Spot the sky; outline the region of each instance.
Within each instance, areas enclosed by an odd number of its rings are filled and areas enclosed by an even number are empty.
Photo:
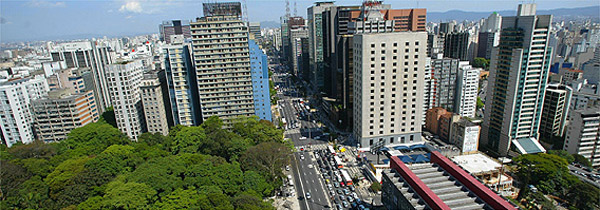
[[[98,37],[158,33],[158,26],[163,20],[178,19],[192,20],[202,15],[202,2],[213,2],[217,0],[65,0],[61,1],[47,0],[0,0],[0,42],[4,42],[57,39],[57,37],[63,37],[87,35]],[[385,0],[384,3],[391,4],[394,9],[409,8],[425,8],[430,12],[442,12],[450,10],[476,11],[480,12],[510,10],[516,10],[518,3],[536,2],[538,10],[561,8],[570,8],[600,5],[600,0],[539,0],[535,1],[511,0],[411,0]],[[269,21],[278,21],[280,16],[285,15],[285,0],[246,0],[248,11],[248,17],[250,22]],[[306,17],[306,9],[316,1],[299,0],[295,1],[290,0],[290,13],[294,13],[294,2],[296,2],[297,14]],[[340,0],[335,3],[341,5],[359,5],[363,0]]]

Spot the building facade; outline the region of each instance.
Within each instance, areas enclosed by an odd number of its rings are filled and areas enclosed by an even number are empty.
[[[169,129],[167,118],[167,112],[165,108],[165,104],[163,100],[161,85],[158,76],[155,72],[150,72],[143,75],[140,87],[141,99],[143,107],[146,127],[146,131],[152,133],[159,133],[163,135],[168,135]]]
[[[354,91],[354,118],[353,136],[359,141],[361,147],[369,147],[375,144],[387,144],[416,142],[421,141],[421,128],[424,85],[424,71],[425,65],[427,36],[426,32],[399,32],[397,33],[363,34],[354,36]]]
[[[563,148],[566,151],[572,154],[578,154],[583,156],[589,160],[594,168],[600,167],[600,151],[596,148],[600,147],[600,141],[597,140],[600,138],[600,107],[593,107],[579,110],[571,110],[569,114],[569,125],[567,129],[565,141]]]
[[[545,95],[540,125],[540,135],[544,137],[563,136],[568,114],[569,110],[570,102],[572,94],[572,89],[567,86],[559,84],[547,84]]]
[[[433,92],[434,97],[433,106],[436,107],[442,107],[452,112],[456,110],[454,106],[455,100],[456,88],[457,74],[459,67],[460,59],[451,58],[447,58],[440,54],[439,53],[435,59],[431,59],[431,68],[432,74],[431,78],[434,85]]]
[[[260,119],[265,120],[272,121],[271,102],[270,100],[269,83],[268,59],[266,55],[256,42],[255,40],[249,40],[250,60],[251,64],[253,92],[255,113]]]
[[[459,148],[461,153],[470,153],[478,151],[480,132],[481,129],[479,125],[477,125],[469,120],[465,118],[461,118],[456,121],[452,123],[450,127],[449,142]]]
[[[34,119],[31,112],[32,100],[36,100],[48,94],[49,88],[46,79],[42,76],[37,76],[32,78],[26,78],[13,80],[0,83],[0,131],[2,143],[10,147],[19,142],[25,144],[33,142],[35,138],[33,125],[34,123]]]
[[[248,29],[245,24],[241,19],[241,13],[238,15],[224,15],[216,13],[212,16],[207,16],[195,19],[197,20],[191,23],[192,33],[193,58],[194,62],[198,86],[198,91],[202,121],[212,116],[217,116],[224,121],[225,125],[231,125],[231,120],[241,116],[250,116],[254,115],[254,104],[252,86],[249,51],[248,44]]]
[[[140,91],[141,82],[143,78],[143,73],[145,68],[141,60],[129,60],[125,61],[121,61],[106,67],[106,75],[111,100],[113,105],[117,126],[121,132],[123,132],[133,140],[137,140],[138,136],[145,132],[146,128],[144,116],[144,111]]]
[[[482,127],[482,144],[498,155],[506,155],[514,142],[525,141],[538,141],[540,120],[546,84],[548,78],[552,48],[548,47],[547,41],[550,33],[551,15],[535,15],[535,4],[520,4],[516,17],[502,17],[502,32],[499,45],[492,52],[492,59],[490,63],[490,72],[488,90],[488,97],[485,103],[484,121]]]
[[[94,98],[93,91],[81,92],[71,89],[59,89],[48,92],[48,96],[32,101],[32,109],[34,120],[34,126],[37,139],[47,142],[55,142],[63,140],[67,138],[67,134],[74,129],[98,121],[100,116]]]
[[[454,112],[462,116],[474,118],[476,114],[477,105],[477,99],[479,84],[479,78],[481,69],[477,68],[473,68],[468,61],[461,61],[458,68],[457,77],[455,84],[454,83],[456,92],[454,99]]]
[[[165,74],[168,90],[169,98],[172,114],[174,124],[188,126],[195,126],[200,125],[202,121],[201,118],[198,94],[198,88],[196,72],[194,67],[191,49],[191,44],[183,43],[172,44],[163,48],[163,53],[165,61]]]
[[[187,39],[191,38],[191,31],[190,24],[188,20],[171,20],[169,21],[163,21],[163,23],[159,25],[159,35],[160,41],[163,41],[168,44],[172,43],[172,35],[183,35],[184,38]]]

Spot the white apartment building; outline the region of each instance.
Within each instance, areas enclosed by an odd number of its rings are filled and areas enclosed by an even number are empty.
[[[143,114],[143,108],[141,99],[140,88],[145,68],[141,60],[126,60],[107,66],[106,71],[106,76],[108,83],[109,94],[114,108],[115,116],[119,130],[129,136],[132,140],[136,140],[139,135],[144,132],[146,127]]]
[[[195,126],[201,124],[200,115],[200,109],[198,99],[198,88],[197,79],[192,60],[191,45],[189,44],[179,43],[177,44],[173,43],[163,48],[163,52],[165,63],[165,75],[169,90],[169,97],[173,120],[174,124],[180,124],[186,126]]]
[[[460,149],[461,153],[466,153],[478,151],[480,130],[481,130],[480,126],[472,122],[465,118],[461,118],[457,121],[451,123],[449,137],[449,141]]]
[[[456,81],[456,90],[454,106],[456,110],[454,112],[460,115],[473,118],[476,114],[476,110],[477,98],[479,83],[479,78],[481,69],[477,68],[473,68],[468,61],[460,61]]]
[[[589,159],[594,168],[600,167],[600,107],[593,107],[579,110],[571,110],[569,113],[569,124],[566,134],[565,132],[566,137],[563,149],[564,150],[572,154],[579,154]]]
[[[417,142],[421,141],[421,128],[423,117],[423,108],[424,80],[426,60],[427,32],[399,32],[396,33],[362,34],[354,36],[353,49],[354,76],[353,97],[353,114],[354,122],[353,135],[358,141],[361,148],[367,148],[375,144],[391,144]]]
[[[0,136],[3,144],[7,145],[9,147],[18,142],[26,144],[34,141],[33,123],[34,122],[31,110],[31,101],[40,98],[48,93],[49,89],[46,79],[41,75],[34,77],[13,80],[0,83]]]
[[[423,112],[423,116],[422,125],[425,125],[426,120],[426,114],[427,110],[428,110],[435,107],[434,105],[435,99],[434,94],[435,86],[436,82],[434,77],[432,75],[431,59],[432,58],[428,57],[426,59],[424,79],[424,97]]]
[[[231,120],[241,116],[250,116],[254,115],[254,105],[251,75],[250,60],[248,42],[248,29],[239,16],[214,15],[196,19],[196,21],[191,23],[192,33],[193,58],[197,77],[198,89],[202,121],[212,116],[218,116],[227,125],[231,125]]]

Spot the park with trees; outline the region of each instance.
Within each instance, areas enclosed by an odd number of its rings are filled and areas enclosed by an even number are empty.
[[[283,139],[283,131],[278,129],[270,122],[251,117],[235,119],[231,129],[223,129],[223,122],[216,117],[211,117],[199,126],[187,127],[178,125],[172,128],[168,136],[158,134],[144,133],[134,142],[116,128],[103,120],[72,130],[65,140],[55,143],[36,142],[25,145],[16,145],[10,148],[1,145],[0,160],[1,165],[0,206],[4,209],[274,209],[267,198],[273,196],[282,184],[283,168],[288,164],[293,147]]]

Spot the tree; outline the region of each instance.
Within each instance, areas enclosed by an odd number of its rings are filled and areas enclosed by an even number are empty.
[[[475,58],[473,63],[473,67],[480,68],[484,68],[482,69],[488,70],[490,61],[491,60],[479,57],[477,58]]]
[[[65,161],[56,167],[53,172],[48,175],[44,180],[48,184],[50,188],[50,196],[54,198],[68,185],[72,183],[71,179],[84,170],[84,164],[91,159],[88,157],[80,157],[76,159],[70,159]]]
[[[2,166],[0,170],[0,178],[2,183],[0,186],[0,200],[4,200],[8,197],[16,195],[21,184],[26,181],[31,177],[31,173],[29,173],[26,169],[19,165],[5,160],[0,160],[0,165]]]
[[[101,116],[100,121],[103,121],[107,123],[115,128],[117,128],[116,118],[115,115],[114,109],[111,105],[111,107],[108,107],[105,112],[103,112]]]
[[[476,107],[478,110],[484,107],[485,105],[482,100],[481,97],[477,97]]]
[[[155,204],[158,209],[172,210],[181,209],[200,209],[201,203],[205,204],[209,203],[208,198],[200,193],[194,189],[190,189],[184,190],[180,188],[171,193]]]
[[[268,183],[264,177],[257,172],[253,171],[246,171],[245,173],[244,171],[244,176],[242,190],[247,191],[253,191],[257,193],[262,197],[266,197],[271,195],[275,187]]]
[[[586,167],[590,167],[592,166],[590,161],[586,158],[583,156],[579,154],[573,154],[574,160],[574,162],[578,163]]]
[[[381,190],[381,184],[378,182],[373,182],[370,187],[373,192],[377,192]]]
[[[173,154],[184,153],[195,153],[199,151],[200,145],[208,141],[203,127],[183,127],[182,129],[176,132],[176,136],[174,136],[172,145],[171,146],[171,150]]]
[[[53,144],[47,144],[42,141],[37,140],[29,144],[20,145],[11,147],[8,151],[14,158],[26,159],[29,158],[42,158],[46,159],[50,158],[56,154],[56,149]]]
[[[567,199],[571,204],[579,209],[596,209],[600,208],[600,190],[592,185],[584,182],[579,182],[569,188],[569,192],[567,195]]]
[[[108,184],[107,192],[104,196],[103,201],[103,206],[112,209],[148,209],[155,202],[156,198],[156,191],[147,185],[142,183],[138,183],[132,182],[125,183],[120,181],[115,181]]]
[[[263,210],[274,209],[274,207],[268,203],[262,201],[260,197],[258,197],[251,195],[247,193],[244,193],[237,195],[232,199],[232,203],[235,208],[235,209],[242,210]]]
[[[241,160],[242,162],[243,169],[247,171],[250,170],[254,170],[259,172],[267,177],[271,181],[279,180],[283,175],[281,169],[287,165],[288,165],[292,151],[282,143],[274,142],[264,142],[248,149],[244,154]]]
[[[155,190],[159,197],[167,195],[176,189],[183,186],[183,181],[182,177],[185,171],[186,171],[185,166],[176,156],[172,156],[168,157],[151,159],[145,163],[140,165],[136,170],[127,177],[128,182],[132,182],[143,183]]]
[[[575,158],[570,154],[566,151],[562,150],[550,150],[546,153],[556,155],[566,160],[568,164],[574,162]]]
[[[109,146],[116,144],[130,144],[131,140],[119,130],[104,122],[91,123],[85,126],[74,129],[68,134],[68,138],[62,141],[57,146],[61,156],[56,161],[62,161],[73,157],[93,155],[97,155]]]
[[[283,138],[283,130],[276,128],[271,122],[264,120],[259,120],[258,117],[249,117],[237,119],[233,125],[232,132],[233,132],[250,141],[254,145],[264,142],[272,142],[270,141],[278,142],[282,142]]]
[[[551,154],[540,153],[538,154],[529,154],[521,155],[513,159],[513,163],[515,164],[517,170],[516,172],[517,176],[521,179],[525,186],[531,184],[537,186],[539,190],[547,194],[552,193],[555,195],[562,196],[571,185],[579,181],[576,177],[570,174],[567,165],[568,165],[567,161],[559,156]],[[521,193],[518,197],[522,197]]]

